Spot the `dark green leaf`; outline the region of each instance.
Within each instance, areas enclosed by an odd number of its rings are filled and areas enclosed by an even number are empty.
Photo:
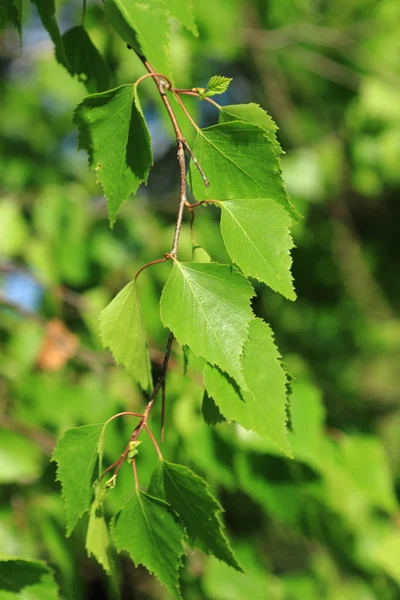
[[[88,511],[93,495],[93,489],[92,485],[95,466],[99,452],[104,423],[92,425],[88,425],[67,430],[64,435],[58,442],[53,453],[52,460],[57,463],[57,478],[61,482],[67,521],[67,536],[71,533],[80,517]]]
[[[23,558],[3,557],[0,560],[0,600],[59,600],[58,590],[52,572],[48,566],[43,562],[35,560],[28,560]]]
[[[96,170],[98,180],[102,185],[108,204],[111,225],[115,222],[116,216],[122,204],[130,195],[135,193],[140,184],[147,181],[148,174],[152,165],[152,156],[150,136],[140,105],[135,85],[124,85],[106,92],[87,96],[76,109],[74,119],[79,128],[79,147],[88,151],[90,167]]]
[[[282,153],[282,149],[276,137],[277,126],[268,113],[257,104],[253,103],[247,104],[229,105],[221,106],[219,120],[222,123],[232,121],[243,121],[255,124],[265,129],[268,137],[274,144],[277,154]]]
[[[221,518],[222,508],[217,500],[210,492],[208,484],[200,477],[188,468],[183,466],[164,461],[160,461],[156,468],[151,481],[149,493],[153,494],[166,500],[178,514],[181,518],[186,528],[191,545],[199,548],[208,554],[212,554],[236,569],[242,570],[234,556],[228,540],[225,535]]]
[[[67,62],[66,67],[71,75],[77,75],[79,80],[86,85],[89,92],[101,92],[110,89],[110,74],[108,66],[100,53],[91,40],[86,30],[83,26],[79,25],[68,30],[62,37]]]
[[[175,598],[181,598],[179,583],[179,570],[182,564],[181,559],[183,552],[182,543],[185,537],[183,528],[177,521],[168,504],[162,500],[145,493],[137,491],[113,519],[111,525],[111,533],[118,551],[126,550],[136,566],[143,565],[149,572],[154,574]]]
[[[35,5],[38,11],[41,20],[44,27],[47,31],[54,44],[56,57],[63,65],[67,65],[68,61],[65,53],[62,39],[56,18],[56,13],[55,0],[31,0],[31,3]]]

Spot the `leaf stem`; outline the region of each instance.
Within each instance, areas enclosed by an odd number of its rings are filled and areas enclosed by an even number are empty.
[[[134,277],[134,282],[138,278],[139,274],[148,267],[153,265],[156,264],[168,261],[170,258],[170,256],[169,255],[165,255],[163,258],[154,260],[147,263],[140,268],[136,273]]]
[[[149,72],[140,77],[135,83],[136,87],[137,86],[144,80],[150,77],[154,78],[156,77],[160,79],[164,79],[168,84],[168,89],[172,90],[173,86],[171,80],[166,76],[162,74],[153,72]],[[162,82],[161,85],[163,85]]]
[[[175,88],[173,89],[174,93],[175,93],[179,95],[180,94],[193,96],[199,98],[199,93],[192,90],[186,89]],[[220,105],[215,101],[208,97],[204,97],[206,98],[202,98],[220,110],[221,109],[221,105]]]
[[[183,102],[180,97],[175,91],[176,90],[172,90],[173,93],[175,98],[182,109],[185,115],[196,130],[199,133],[200,129],[191,116]]]
[[[150,438],[155,448],[157,453],[160,460],[163,460],[163,456],[155,438],[148,425],[145,422],[144,427]]]

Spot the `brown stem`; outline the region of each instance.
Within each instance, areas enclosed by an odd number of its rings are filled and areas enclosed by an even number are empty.
[[[193,96],[199,98],[199,93],[192,90],[186,89],[174,88],[174,90],[173,90],[176,94],[180,94]],[[221,105],[220,105],[215,101],[208,97],[204,97],[206,98],[201,98],[208,102],[220,110],[221,109]]]
[[[199,133],[200,129],[191,116],[181,99],[179,95],[173,89],[173,92],[174,96],[182,109],[185,115],[188,119],[189,121],[196,130]]]
[[[144,80],[150,77],[164,79],[168,84],[168,89],[173,89],[173,86],[171,80],[166,76],[162,74],[153,72],[149,72],[140,77],[135,83],[136,86]]]
[[[170,259],[170,256],[169,255],[165,255],[163,258],[154,260],[147,263],[140,268],[136,273],[134,277],[134,282],[138,278],[139,274],[148,267],[159,263],[165,262]]]
[[[165,381],[164,384],[161,389],[162,394],[161,415],[161,441],[162,445],[164,443],[165,423],[165,403],[166,397]]]
[[[145,423],[144,427],[150,438],[155,448],[157,453],[160,460],[163,460],[163,456],[155,438],[149,427],[146,422],[146,425]]]

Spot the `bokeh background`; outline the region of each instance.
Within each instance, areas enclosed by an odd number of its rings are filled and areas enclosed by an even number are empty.
[[[394,0],[354,0],[325,2],[313,0],[193,0],[200,36],[197,40],[176,24],[172,38],[172,58],[178,87],[204,86],[214,73],[234,78],[230,88],[221,98],[221,104],[257,102],[276,119],[284,151],[283,174],[293,202],[304,218],[292,227],[295,243],[293,271],[298,298],[293,304],[259,284],[254,311],[271,324],[291,380],[291,435],[296,461],[287,460],[254,435],[226,422],[210,427],[203,420],[201,375],[196,360],[190,356],[186,374],[183,353],[175,345],[167,387],[166,458],[188,465],[205,477],[222,501],[231,542],[247,571],[245,576],[198,552],[188,554],[183,577],[184,600],[395,600],[400,598],[400,516],[398,504],[400,465],[400,279],[399,275],[400,169],[400,4]],[[26,2],[21,47],[17,32],[5,27],[0,42],[0,553],[46,559],[55,570],[62,597],[68,600],[114,598],[115,593],[97,564],[86,557],[84,548],[85,518],[72,536],[66,539],[59,485],[49,460],[55,441],[68,427],[100,422],[120,410],[139,410],[144,400],[129,378],[100,346],[98,313],[145,262],[160,257],[171,245],[177,203],[178,181],[173,135],[150,80],[141,84],[141,98],[153,138],[156,162],[147,187],[123,206],[114,229],[109,229],[105,201],[88,168],[86,154],[77,151],[77,136],[72,121],[72,110],[88,91],[55,60],[52,44],[32,7]],[[144,72],[139,60],[104,25],[101,2],[89,2],[86,22],[90,36],[109,64],[112,85],[135,81]],[[155,374],[160,367],[167,336],[158,316],[159,295],[171,267],[163,263],[142,274],[140,288]],[[169,596],[146,572],[122,557],[117,568],[124,598],[164,600]],[[206,208],[195,217],[195,239],[216,261],[227,262],[215,213]],[[118,422],[108,436],[106,454],[110,462],[120,455],[132,424]],[[81,22],[81,3],[60,0],[57,13],[62,32]],[[131,475],[124,470],[106,508],[111,516],[131,493]],[[217,122],[214,108],[191,98],[184,102],[197,122],[204,126]],[[152,445],[142,445],[139,463],[140,479],[144,489],[156,460]],[[181,258],[191,259],[190,235],[187,221],[182,231]],[[194,132],[177,109],[189,140]]]

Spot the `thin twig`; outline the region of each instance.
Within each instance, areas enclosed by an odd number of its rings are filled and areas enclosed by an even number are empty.
[[[168,84],[168,88],[166,89],[173,89],[173,86],[171,81],[168,77],[164,75],[159,73],[151,72],[152,73],[147,73],[140,77],[135,83],[136,86],[144,80],[150,77],[154,78],[156,77],[160,79],[164,79]]]
[[[139,274],[148,267],[159,263],[165,262],[170,259],[170,256],[169,255],[165,255],[163,258],[154,260],[147,263],[140,268],[136,273],[134,277],[134,282],[138,278]]]
[[[196,130],[199,133],[200,129],[191,116],[183,102],[180,97],[179,94],[172,90],[175,98],[182,109],[185,115],[189,121]]]
[[[194,163],[200,174],[206,187],[209,187],[209,182],[200,164],[195,156],[192,151],[190,147],[186,141],[183,141],[184,145],[186,149]]]
[[[220,110],[222,107],[215,101],[208,97],[201,98],[199,93],[189,89],[185,89],[176,88],[175,87],[173,91],[177,94],[180,94],[193,96],[206,101],[214,106]]]
[[[162,394],[161,415],[161,443],[164,444],[165,426],[165,406],[166,394],[166,390],[165,381],[161,389]]]
[[[145,422],[144,427],[150,438],[155,448],[157,453],[160,460],[163,460],[163,456],[155,438],[148,425]]]
[[[129,411],[125,411],[123,412],[122,412],[115,414],[106,421],[105,426],[106,427],[110,422],[119,417],[124,416],[134,416],[142,419],[143,415],[135,412]]]

